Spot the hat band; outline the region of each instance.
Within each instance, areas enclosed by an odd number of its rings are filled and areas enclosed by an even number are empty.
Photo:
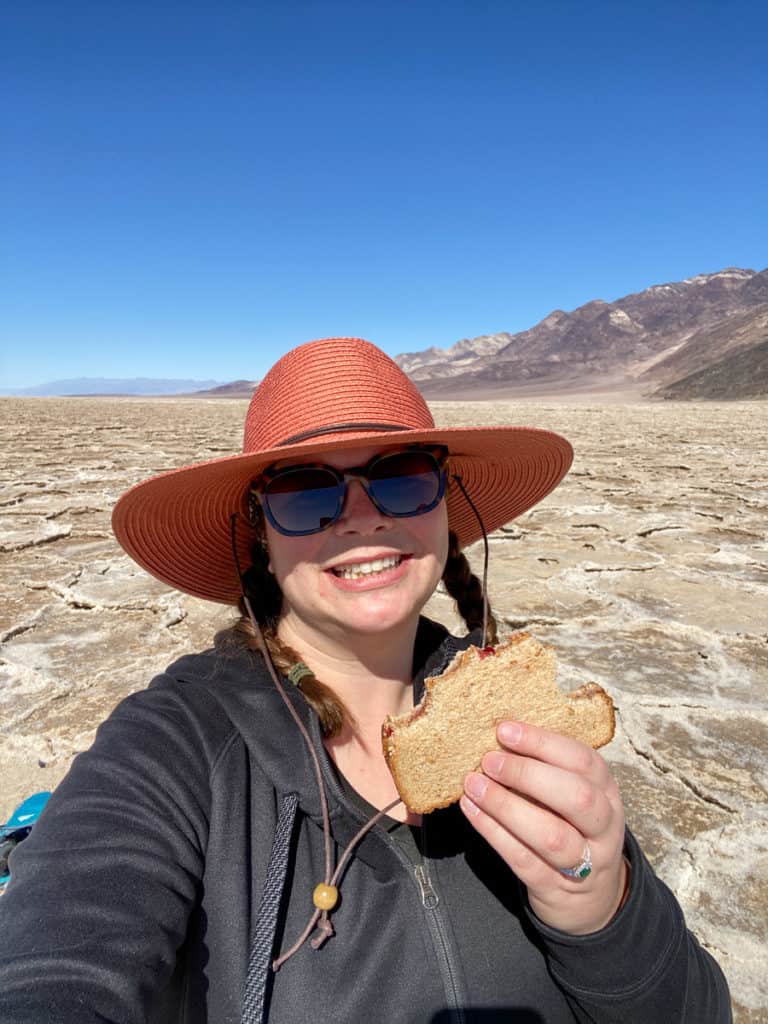
[[[411,430],[415,428],[403,425],[364,422],[360,423],[335,424],[313,429],[297,434],[277,443],[276,447],[281,447],[326,434],[341,432],[372,431],[382,432],[389,431],[406,431]]]

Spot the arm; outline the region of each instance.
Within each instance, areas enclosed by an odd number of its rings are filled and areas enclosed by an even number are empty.
[[[731,1015],[727,985],[716,962],[704,952],[686,928],[681,909],[668,889],[657,879],[631,836],[625,833],[621,796],[604,760],[597,753],[577,741],[530,725],[503,722],[497,735],[505,750],[487,754],[481,772],[468,775],[461,805],[470,823],[486,838],[526,887],[532,920],[543,939],[551,971],[581,1021],[603,1024],[648,1024],[651,1020],[674,1024],[729,1024]],[[561,869],[579,864],[587,842],[592,869],[582,880],[565,877]],[[628,895],[624,904],[626,873],[624,852],[632,866]]]
[[[633,868],[627,903],[606,927],[591,935],[574,936],[548,927],[530,915],[545,942],[551,973],[568,997],[578,1021],[626,1024],[654,1021],[672,1024],[730,1024],[732,1017],[728,986],[719,966],[687,929],[681,909],[671,892],[654,874],[632,835],[627,833],[625,850]]]
[[[0,904],[0,1019],[21,1024],[111,1022],[130,1024],[145,1021],[153,996],[167,986],[197,898],[207,839],[208,774],[213,752],[179,694],[170,689],[154,688],[126,699],[99,729],[92,749],[77,758],[31,835],[13,855],[11,882]]]

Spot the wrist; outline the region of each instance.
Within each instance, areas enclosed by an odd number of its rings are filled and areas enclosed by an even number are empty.
[[[612,921],[623,908],[627,902],[630,894],[632,869],[631,864],[626,855],[623,855],[624,871],[624,882],[622,894],[618,905],[611,919]]]
[[[609,916],[596,928],[591,931],[599,931],[611,924],[619,914],[625,905],[629,897],[631,885],[631,864],[625,855],[622,855],[622,867],[620,875],[619,892],[618,899]]]
[[[592,935],[596,932],[600,932],[615,920],[630,897],[630,890],[632,883],[632,866],[627,858],[622,854],[622,865],[621,870],[618,874],[618,882],[616,888],[616,896],[608,913],[589,928],[570,933],[574,935]]]
[[[536,917],[544,923],[561,931],[574,935],[588,935],[596,933],[609,926],[619,914],[629,898],[631,886],[631,866],[626,857],[622,855],[622,860],[616,883],[615,895],[607,911],[587,922],[583,919],[579,922],[563,918],[561,907],[557,913],[552,914],[550,908],[540,904],[529,895],[529,903]]]

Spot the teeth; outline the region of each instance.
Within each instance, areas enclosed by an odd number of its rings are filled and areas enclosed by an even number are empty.
[[[340,567],[333,570],[336,575],[345,579],[357,579],[395,567],[400,564],[401,556],[389,556],[389,557],[372,560],[367,562]]]

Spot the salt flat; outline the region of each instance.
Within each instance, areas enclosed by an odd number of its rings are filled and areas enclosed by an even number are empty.
[[[655,867],[678,896],[695,933],[722,963],[732,985],[737,1022],[768,1021],[768,978],[763,965],[768,928],[768,710],[768,403],[689,404],[539,403],[527,402],[439,402],[432,405],[437,422],[445,425],[518,423],[554,429],[569,437],[577,451],[573,469],[560,488],[533,510],[491,538],[490,596],[505,629],[526,629],[556,646],[564,687],[593,678],[610,690],[618,710],[617,737],[605,753],[622,787],[629,821]],[[111,707],[182,653],[208,645],[213,632],[232,618],[230,610],[172,592],[140,571],[118,548],[109,529],[110,508],[127,486],[153,473],[237,451],[247,402],[180,399],[0,399],[3,459],[0,469],[0,558],[3,600],[0,610],[1,821],[27,793],[55,786]],[[457,621],[447,596],[437,593],[428,611],[452,626]],[[479,568],[482,554],[476,546],[470,556]]]

